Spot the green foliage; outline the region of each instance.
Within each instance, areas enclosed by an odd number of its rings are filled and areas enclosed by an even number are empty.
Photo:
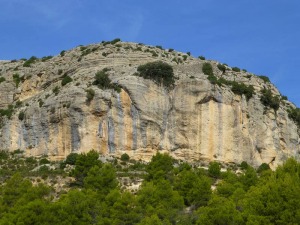
[[[240,68],[236,67],[233,67],[232,70],[236,72],[240,72],[241,71]]]
[[[274,109],[275,113],[279,108],[280,104],[280,100],[278,96],[273,96],[273,95],[270,89],[263,89],[261,92],[262,95],[260,99],[263,105],[267,106],[265,107],[269,107],[273,109]]]
[[[172,66],[166,63],[159,61],[155,61],[157,62],[152,62],[141,65],[137,68],[139,75],[140,76],[146,79],[150,79],[158,83],[158,84],[162,84],[167,87],[169,87],[173,86],[175,82],[173,70]]]
[[[113,41],[109,41],[105,42],[104,40],[103,44],[104,46],[110,44],[114,45],[115,44],[121,41],[121,39],[120,38],[116,38],[116,39],[111,40]]]
[[[18,87],[21,81],[22,82],[24,79],[24,77],[20,77],[18,73],[14,73],[16,74],[13,74],[13,80],[17,88],[18,88]]]
[[[270,83],[270,79],[266,76],[260,75],[262,76],[257,76],[261,79],[266,83]]]
[[[80,163],[76,158],[75,169],[79,165],[78,171],[85,171],[86,175],[83,180],[83,185],[78,188],[74,187],[64,194],[60,195],[53,199],[53,188],[42,184],[33,185],[31,181],[23,177],[25,167],[20,166],[23,164],[32,165],[25,170],[31,170],[38,165],[33,157],[20,160],[16,157],[12,161],[11,156],[18,155],[0,151],[0,160],[1,166],[0,171],[2,184],[0,188],[0,224],[40,224],[44,225],[57,224],[74,224],[78,225],[93,224],[111,225],[118,224],[130,225],[139,224],[162,224],[167,225],[176,224],[181,225],[204,224],[210,225],[217,224],[223,225],[232,224],[299,224],[300,218],[300,163],[293,159],[288,159],[283,165],[278,167],[275,171],[267,170],[258,175],[252,167],[243,162],[245,170],[242,174],[238,175],[229,170],[221,174],[217,180],[209,178],[203,170],[194,168],[186,163],[180,163],[178,167],[168,166],[170,180],[161,176],[154,180],[149,181],[145,180],[137,193],[133,194],[127,191],[121,191],[117,181],[117,174],[112,164],[98,164],[98,154],[94,152],[90,155],[84,154],[76,156],[81,158]],[[158,163],[151,166],[162,166],[158,162],[164,163],[170,161],[163,154],[152,160]],[[3,173],[4,167],[8,165],[12,168],[20,167],[21,173]],[[38,177],[51,172],[46,165],[37,172]],[[217,189],[212,192],[210,187],[213,181]],[[32,173],[28,177],[33,178]]]
[[[50,161],[46,158],[42,158],[43,159],[40,159],[39,163],[41,164],[39,165],[50,164]]]
[[[75,165],[78,155],[77,153],[70,153],[66,158],[65,163],[71,165]]]
[[[44,56],[46,57],[42,57],[41,61],[42,59],[42,62],[44,62],[54,57],[52,56]]]
[[[61,83],[62,86],[64,86],[69,83],[73,81],[73,79],[67,75],[65,75],[62,80]]]
[[[146,171],[148,174],[147,178],[145,178],[149,181],[151,180],[166,179],[169,177],[171,172],[173,168],[174,159],[168,155],[166,154],[162,154],[158,152],[157,153],[156,155],[152,157],[151,162],[147,165],[146,170]]]
[[[42,107],[44,103],[45,102],[41,99],[38,99],[39,107]]]
[[[243,170],[246,170],[249,166],[249,164],[245,161],[243,161],[240,166]]]
[[[241,213],[237,208],[233,200],[222,197],[217,196],[213,196],[213,198],[209,202],[207,207],[202,207],[197,211],[198,219],[196,224],[203,225],[201,224],[211,225],[216,224],[220,225],[237,224],[243,224],[243,218]]]
[[[109,43],[113,44],[117,44],[116,43],[121,41],[121,39],[120,38],[116,38],[114,39]]]
[[[0,77],[0,84],[6,80],[4,77]]]
[[[95,91],[94,90],[90,88],[91,89],[87,89],[86,92],[86,97],[88,102],[92,101],[95,95]]]
[[[60,56],[63,57],[64,56],[66,51],[64,50],[63,49],[60,53]]]
[[[206,57],[202,56],[197,57],[202,60],[205,60],[205,58]]]
[[[7,151],[1,150],[0,151],[0,160],[7,160],[9,157],[9,153]]]
[[[102,165],[101,161],[98,160],[99,156],[99,155],[96,151],[92,150],[85,154],[79,154],[76,159],[76,163],[75,164],[76,166],[72,174],[76,179],[78,185],[83,185],[83,181],[86,176],[87,176],[88,172],[93,166],[97,166],[101,169]]]
[[[104,164],[101,168],[97,165],[93,166],[88,172],[86,177],[84,179],[84,187],[87,189],[92,189],[106,195],[110,192],[110,190],[114,189],[117,187],[118,183],[116,177],[115,169],[113,168],[111,164]]]
[[[212,84],[216,84],[220,86],[224,84],[225,85],[230,85],[233,92],[234,93],[240,95],[245,95],[247,102],[254,94],[254,87],[251,85],[247,86],[247,85],[243,83],[239,83],[235,81],[230,81],[223,78],[222,77],[218,79],[217,77],[213,75],[209,75],[208,78],[208,79]]]
[[[172,222],[175,222],[176,215],[181,211],[184,205],[183,199],[178,192],[173,190],[171,185],[168,181],[164,180],[160,180],[155,184],[152,182],[147,182],[143,184],[142,189],[138,193],[138,202],[143,210],[143,215],[152,215],[156,214],[162,220],[166,219]]]
[[[121,160],[124,161],[129,161],[130,158],[128,154],[126,153],[125,153],[121,155]]]
[[[112,89],[118,92],[122,91],[121,90],[121,87],[116,84],[111,83],[111,81],[107,73],[110,70],[106,68],[102,69],[104,70],[98,71],[95,75],[95,79],[93,83],[93,85],[97,85],[100,89]]]
[[[18,119],[21,121],[23,121],[25,117],[25,112],[24,111],[20,111],[19,116],[18,114]]]
[[[211,181],[206,176],[202,176],[197,174],[193,171],[191,169],[187,170],[185,169],[177,175],[175,179],[175,190],[177,190],[184,199],[185,205],[189,206],[194,205],[197,209],[197,207],[206,205],[211,195]]]
[[[213,73],[213,69],[211,64],[209,63],[204,63],[202,67],[202,72],[206,75],[208,75],[213,76],[214,74]]]
[[[9,119],[10,119],[14,111],[14,109],[13,105],[9,105],[8,108],[4,109],[0,109],[0,116],[3,116],[1,117],[5,116]]]
[[[32,64],[36,62],[37,58],[38,57],[32,56],[31,58],[27,60],[23,63],[23,67],[30,67],[31,65]]]
[[[221,173],[221,168],[219,163],[217,162],[212,162],[209,164],[208,171],[209,176],[214,177],[212,178],[216,178],[220,177]]]
[[[289,118],[293,120],[295,122],[299,129],[300,127],[300,108],[289,108],[288,110],[288,114]]]
[[[59,91],[60,91],[58,86],[57,86],[53,88],[52,91],[55,95],[56,97],[58,95]]]
[[[222,73],[225,73],[226,69],[226,66],[223,64],[218,64],[217,66],[220,71],[222,71]]]
[[[264,163],[262,163],[257,170],[258,173],[260,173],[267,170],[270,170],[270,168],[268,164]]]
[[[253,96],[254,92],[254,87],[251,85],[248,86],[245,84],[244,83],[232,82],[232,86],[231,90],[236,94],[241,95],[245,95],[246,99],[248,100]]]

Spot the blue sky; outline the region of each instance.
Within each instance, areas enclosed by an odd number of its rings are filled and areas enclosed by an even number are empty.
[[[0,59],[11,59],[28,58],[32,56],[39,57],[58,54],[62,50],[66,50],[82,44],[84,45],[113,39],[118,37],[124,41],[139,42],[151,45],[160,45],[166,48],[173,48],[180,51],[186,52],[190,51],[194,57],[202,55],[209,59],[213,59],[232,66],[236,66],[259,75],[267,75],[278,88],[286,96],[299,107],[300,103],[299,87],[300,79],[299,71],[300,63],[300,0],[232,0],[228,1],[220,0],[132,0],[112,0],[108,1],[92,0],[0,0]]]

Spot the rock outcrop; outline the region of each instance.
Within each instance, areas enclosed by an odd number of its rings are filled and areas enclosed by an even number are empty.
[[[0,61],[0,75],[6,79],[0,85],[0,110],[9,109],[9,105],[13,105],[12,116],[1,116],[0,143],[1,149],[13,151],[20,148],[29,156],[47,155],[54,160],[62,159],[72,152],[84,152],[94,149],[104,154],[121,155],[125,152],[136,159],[149,160],[156,151],[164,151],[179,159],[191,161],[210,161],[215,160],[226,163],[238,163],[245,161],[255,166],[265,163],[275,167],[289,157],[299,158],[299,137],[297,125],[289,118],[287,108],[296,106],[286,100],[281,100],[279,109],[276,111],[263,105],[260,100],[262,88],[270,89],[274,95],[281,95],[273,85],[250,73],[233,71],[229,66],[224,74],[217,67],[218,62],[196,59],[186,54],[138,44],[118,42],[117,44],[94,44],[86,47],[80,46],[52,58],[35,59],[28,68],[23,66],[24,60]],[[147,79],[135,75],[140,64],[160,60],[172,65],[176,78],[175,87],[169,90]],[[253,86],[255,90],[254,96],[248,100],[244,96],[234,94],[229,86],[212,84],[202,72],[202,65],[206,62],[211,63],[216,77],[222,77],[228,80],[240,82]],[[122,88],[120,92],[110,89],[102,90],[92,84],[96,72],[109,67],[108,75],[113,82]],[[91,101],[87,100],[86,89],[93,89],[95,94]],[[62,87],[61,82],[64,76],[70,76],[73,80]],[[20,79],[19,85],[15,77]]]

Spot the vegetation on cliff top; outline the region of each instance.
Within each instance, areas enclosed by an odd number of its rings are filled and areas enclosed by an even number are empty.
[[[169,87],[173,86],[175,82],[173,70],[172,66],[166,63],[159,61],[155,61],[157,62],[152,62],[141,65],[137,68],[138,74],[140,76],[146,79],[150,79],[154,81],[159,84],[163,84],[164,86]]]

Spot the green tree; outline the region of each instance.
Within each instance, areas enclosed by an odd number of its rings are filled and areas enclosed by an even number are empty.
[[[221,168],[219,163],[217,162],[212,162],[209,164],[208,173],[211,177],[217,178],[220,177],[221,173]]]
[[[142,65],[140,65],[137,69],[137,70],[139,73],[139,75],[146,79],[150,79],[160,84],[162,83],[164,86],[169,87],[173,86],[175,82],[173,69],[172,66],[166,63],[159,61],[155,62],[153,62]]]
[[[65,163],[71,165],[75,165],[76,163],[76,162],[78,155],[77,153],[70,153],[66,158]]]
[[[202,70],[205,75],[215,75],[213,73],[213,69],[210,63],[204,63],[202,67]]]
[[[130,158],[128,154],[126,153],[125,153],[121,155],[121,160],[124,161],[129,161]]]
[[[99,155],[95,150],[91,150],[91,151],[85,154],[85,153],[78,155],[76,159],[75,168],[73,172],[72,171],[72,175],[76,178],[77,184],[82,186],[84,178],[87,176],[88,172],[92,167],[97,165],[100,169],[102,167],[102,163],[99,159],[98,161]]]
[[[173,165],[174,159],[168,155],[166,154],[162,154],[158,152],[157,153],[156,155],[152,157],[151,162],[147,165],[146,170],[146,171],[148,174],[146,178],[149,182],[149,180],[162,179],[160,178],[166,179],[172,175]]]
[[[232,200],[222,197],[217,196],[213,196],[213,197],[209,202],[207,207],[200,207],[197,212],[198,216],[197,224],[213,225],[216,224],[221,225],[225,225],[244,224],[241,212],[236,209],[236,205],[235,204]]]
[[[156,213],[161,220],[167,219],[171,222],[175,222],[175,219],[178,214],[178,212],[182,210],[184,203],[183,199],[178,192],[173,190],[171,185],[169,181],[164,180],[160,180],[155,184],[152,182],[148,182],[144,183],[137,196],[138,200],[140,206],[143,211],[143,216],[145,217],[150,216]]]
[[[73,79],[67,75],[65,75],[62,80],[61,83],[62,86],[64,86],[69,83],[73,81]]]
[[[199,176],[192,171],[190,170],[183,170],[183,171],[179,173],[176,177],[174,184],[175,190],[177,190],[184,199],[184,201],[187,206],[194,205],[197,209],[197,207],[206,205],[210,198],[211,194],[211,183],[210,179],[205,176]]]
[[[106,194],[117,187],[118,183],[116,178],[116,174],[114,169],[111,164],[104,164],[101,168],[97,165],[93,166],[89,171],[86,178],[84,180],[84,187],[88,189],[92,189],[101,193]]]

